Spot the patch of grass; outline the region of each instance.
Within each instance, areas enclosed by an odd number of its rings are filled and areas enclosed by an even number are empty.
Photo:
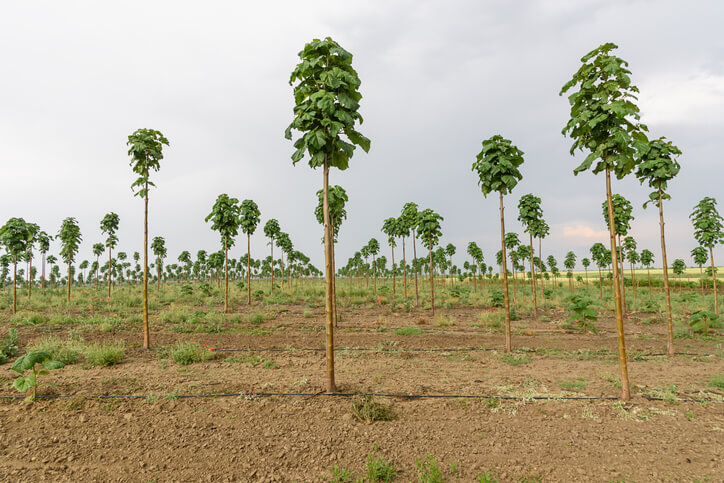
[[[724,389],[724,373],[717,373],[717,374],[711,377],[709,381],[709,386],[712,387],[720,389]]]
[[[442,469],[436,458],[432,455],[427,455],[424,460],[417,460],[416,464],[418,475],[418,479],[420,483],[441,483],[445,481],[445,478],[443,474]]]
[[[27,350],[37,350],[46,352],[51,355],[52,360],[56,360],[61,362],[66,365],[74,364],[78,362],[82,355],[85,348],[83,342],[78,340],[63,340],[56,336],[48,336],[35,341],[32,340]]]
[[[121,362],[125,353],[125,344],[121,341],[114,341],[112,342],[105,342],[101,344],[96,343],[85,346],[83,353],[87,362],[95,366],[112,366]]]
[[[353,473],[348,470],[341,468],[337,465],[336,465],[330,470],[331,474],[331,483],[352,483],[354,477]]]
[[[486,473],[477,475],[476,479],[478,483],[499,483],[499,479],[493,476],[494,475],[490,472],[486,472]]]
[[[259,325],[263,323],[266,319],[265,314],[261,312],[256,312],[249,314],[247,317],[247,322],[253,325]]]
[[[376,458],[374,455],[370,454],[366,462],[366,481],[373,482],[390,482],[399,476],[393,463],[386,461],[382,457]]]
[[[396,329],[395,334],[400,335],[418,335],[423,333],[422,329],[415,327],[405,327],[407,328],[402,328]]]
[[[583,378],[576,378],[574,379],[570,379],[557,381],[558,386],[562,389],[569,391],[572,391],[576,392],[585,389],[587,380]]]
[[[215,358],[216,355],[210,347],[202,346],[196,342],[184,342],[170,346],[167,350],[167,355],[179,365],[187,365],[195,363],[204,362]]]
[[[370,424],[376,421],[389,421],[395,419],[396,416],[391,407],[382,404],[376,401],[370,396],[366,396],[360,400],[353,401],[352,406],[352,414],[354,418],[363,423]]]
[[[510,365],[514,366],[531,363],[530,357],[526,354],[520,354],[512,353],[510,354],[504,354],[500,356],[500,360]]]

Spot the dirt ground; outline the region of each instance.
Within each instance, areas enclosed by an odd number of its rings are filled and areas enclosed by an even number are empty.
[[[665,358],[665,326],[645,324],[635,317],[626,322],[633,398],[627,405],[613,399],[620,394],[613,321],[598,321],[599,334],[564,331],[555,324],[562,314],[549,310],[545,322],[513,321],[514,355],[504,356],[502,332],[479,325],[479,310],[464,308],[444,311],[445,319],[432,319],[427,313],[389,314],[382,308],[348,310],[336,334],[337,378],[340,392],[462,397],[376,397],[395,412],[394,420],[363,424],[352,416],[352,398],[335,396],[252,396],[252,392],[318,394],[324,389],[322,309],[303,317],[303,307],[294,307],[253,328],[264,329],[251,333],[249,323],[228,324],[226,333],[175,333],[170,324],[154,323],[153,343],[158,347],[189,339],[213,349],[211,361],[181,366],[155,352],[137,350],[141,333],[133,326],[112,334],[81,327],[74,328],[88,341],[122,339],[128,343],[123,363],[106,369],[76,363],[48,376],[57,387],[42,387],[42,394],[76,395],[72,398],[42,399],[32,405],[12,400],[0,402],[0,479],[8,481],[329,481],[335,464],[363,478],[369,455],[394,463],[401,481],[418,481],[418,463],[433,457],[449,481],[473,481],[486,472],[503,481],[724,481],[724,394],[708,382],[724,370],[721,337],[676,340],[678,356]],[[22,344],[51,333],[65,336],[71,328],[21,327]],[[10,385],[14,375],[7,364],[0,367],[0,395],[15,395]],[[90,395],[143,395],[138,399],[89,399]],[[243,393],[232,397],[186,398],[180,396]],[[415,327],[422,333],[406,333],[397,329]]]

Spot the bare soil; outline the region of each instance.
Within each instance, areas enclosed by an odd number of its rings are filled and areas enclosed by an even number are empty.
[[[416,462],[434,454],[449,481],[472,481],[485,471],[504,481],[645,481],[724,481],[724,394],[709,381],[724,370],[720,337],[676,340],[678,356],[665,358],[665,326],[641,324],[646,316],[635,313],[626,323],[633,400],[626,404],[610,399],[563,399],[567,397],[615,398],[619,395],[616,341],[612,319],[597,321],[598,334],[567,331],[557,325],[564,313],[552,309],[546,312],[548,322],[514,321],[514,356],[504,356],[502,331],[481,325],[477,308],[442,309],[445,319],[433,319],[427,313],[391,314],[385,307],[347,309],[336,335],[337,379],[340,392],[428,396],[463,396],[467,398],[377,397],[397,415],[392,421],[363,424],[352,417],[352,398],[335,396],[252,396],[253,392],[319,394],[324,387],[322,308],[303,318],[304,307],[290,305],[274,319],[253,327],[246,322],[224,324],[225,333],[178,333],[155,317],[152,341],[157,348],[185,340],[197,341],[215,357],[207,362],[181,366],[153,351],[139,350],[140,330],[133,327],[109,334],[84,326],[74,327],[87,341],[124,339],[128,345],[123,363],[106,368],[77,364],[52,373],[47,379],[57,386],[40,388],[42,394],[74,395],[30,404],[8,399],[0,404],[0,480],[11,481],[328,481],[335,464],[363,477],[368,454],[395,463],[402,481],[418,481]],[[22,344],[49,334],[65,336],[70,328],[22,327]],[[14,395],[8,363],[0,367],[0,395]],[[148,395],[135,400],[87,398],[94,395]],[[239,396],[211,398],[181,398],[177,395],[243,394]],[[420,334],[396,333],[404,327],[422,329]]]

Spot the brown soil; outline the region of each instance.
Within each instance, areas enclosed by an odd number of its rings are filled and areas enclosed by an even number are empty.
[[[724,481],[724,397],[721,389],[708,385],[711,377],[724,371],[720,340],[677,339],[677,351],[689,353],[671,359],[657,355],[665,351],[665,326],[641,324],[636,314],[627,323],[633,400],[626,405],[614,400],[564,400],[559,397],[616,397],[619,393],[614,324],[610,319],[598,321],[599,334],[566,332],[556,326],[563,312],[547,311],[548,322],[514,321],[514,360],[502,355],[502,333],[479,326],[478,310],[465,308],[442,311],[448,319],[432,319],[425,313],[394,315],[382,308],[346,310],[336,336],[339,391],[418,395],[454,395],[508,397],[512,399],[466,398],[451,399],[379,397],[378,401],[391,406],[397,417],[392,421],[363,424],[352,418],[352,398],[322,396],[256,397],[249,392],[320,393],[324,387],[324,353],[319,350],[270,351],[264,349],[322,349],[322,309],[315,309],[314,317],[302,318],[303,306],[288,306],[289,310],[258,326],[226,323],[224,334],[179,334],[156,318],[152,342],[158,347],[189,339],[213,348],[214,360],[182,367],[155,352],[138,351],[140,332],[101,333],[90,327],[76,327],[86,340],[126,339],[128,349],[123,363],[107,369],[76,364],[47,376],[57,387],[42,387],[42,394],[74,394],[74,398],[41,400],[32,405],[11,400],[0,404],[0,478],[6,481],[310,481],[329,480],[334,464],[364,477],[365,462],[371,453],[395,464],[403,481],[417,481],[416,461],[433,454],[450,480],[470,481],[488,471],[504,482],[536,477],[544,481],[690,481]],[[23,344],[53,332],[64,337],[68,329],[21,328]],[[11,381],[14,375],[7,364],[0,367],[0,394],[12,395]],[[244,392],[248,395],[221,398],[173,399],[174,395],[200,395]],[[83,395],[153,395],[139,400],[87,399]],[[397,327],[421,327],[422,334],[396,334]],[[256,327],[270,332],[260,335],[247,333]],[[219,349],[255,349],[228,353]],[[449,466],[457,463],[455,476]]]

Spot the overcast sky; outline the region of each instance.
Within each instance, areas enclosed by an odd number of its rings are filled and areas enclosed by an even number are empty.
[[[444,216],[442,243],[458,246],[457,265],[463,265],[466,242],[477,240],[490,264],[500,246],[497,198],[484,198],[470,169],[483,140],[499,132],[525,152],[524,179],[506,199],[506,229],[523,233],[517,218],[518,197],[531,192],[541,197],[551,232],[542,251],[561,258],[569,249],[584,257],[593,243],[607,240],[600,206],[605,197],[604,176],[571,173],[579,160],[568,155],[570,140],[560,134],[568,118],[568,100],[557,93],[579,67],[581,56],[606,41],[620,45],[617,54],[629,62],[634,83],[639,87],[642,119],[654,137],[666,136],[682,149],[682,171],[669,187],[673,199],[665,204],[669,259],[682,258],[691,266],[689,252],[696,244],[688,214],[703,196],[717,197],[724,214],[722,135],[724,131],[724,3],[717,1],[398,1],[337,1],[200,2],[166,1],[81,2],[67,0],[0,3],[0,147],[3,202],[0,206],[0,223],[19,215],[55,235],[64,217],[77,217],[85,241],[79,259],[91,258],[91,244],[103,240],[98,223],[110,210],[120,214],[120,249],[131,253],[142,248],[143,203],[129,189],[134,179],[125,147],[127,136],[140,127],[161,130],[170,141],[150,198],[150,236],[165,236],[171,264],[182,250],[219,249],[219,237],[204,220],[219,193],[257,201],[263,220],[276,217],[295,245],[322,269],[321,229],[312,214],[323,175],[304,164],[291,165],[292,143],[282,136],[292,117],[293,95],[287,79],[305,42],[330,35],[354,55],[353,63],[362,81],[361,132],[373,141],[369,155],[358,149],[347,172],[332,171],[329,182],[342,185],[349,193],[348,218],[341,229],[337,255],[339,266],[372,237],[377,237],[389,259],[389,250],[379,229],[384,218],[399,215],[403,203],[413,201]],[[633,179],[614,182],[614,189],[635,204],[633,232],[641,248],[650,248],[661,261],[656,208],[641,209],[649,191]],[[253,238],[252,257],[266,256],[268,250],[261,228]],[[241,239],[233,256],[247,252]],[[724,249],[714,252],[721,266]]]

